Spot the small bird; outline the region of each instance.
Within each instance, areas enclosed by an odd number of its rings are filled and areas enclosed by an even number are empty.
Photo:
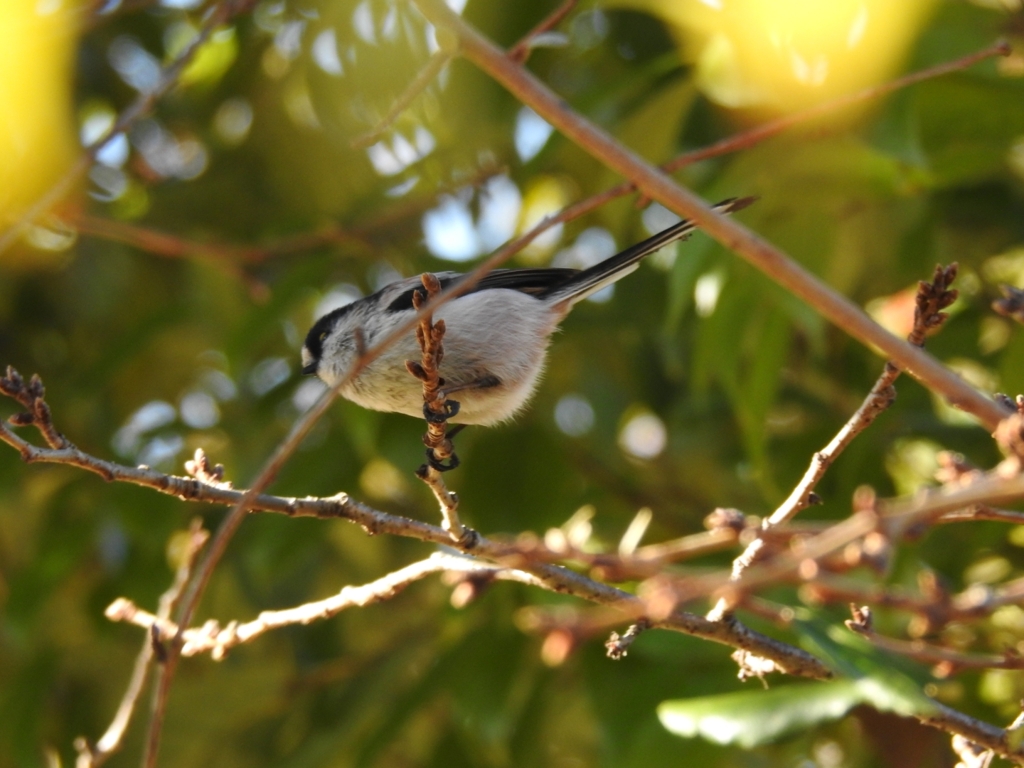
[[[492,425],[510,419],[526,405],[540,380],[551,335],[576,303],[634,271],[644,257],[671,243],[687,238],[697,227],[687,219],[587,269],[549,268],[496,269],[487,274],[472,289],[437,308],[433,317],[445,320],[444,356],[439,370],[445,397],[453,396],[459,407],[449,420],[457,424]],[[346,374],[362,349],[368,348],[415,315],[413,293],[424,292],[419,276],[394,282],[375,293],[319,317],[307,335],[301,354],[303,374],[316,375],[331,387]],[[340,395],[368,409],[422,417],[424,410],[421,382],[409,373],[405,361],[420,359],[420,348],[412,331],[387,349],[341,389]],[[721,213],[732,213],[748,206],[755,198],[726,199],[712,207]],[[447,271],[435,274],[444,290],[465,278],[465,274]]]

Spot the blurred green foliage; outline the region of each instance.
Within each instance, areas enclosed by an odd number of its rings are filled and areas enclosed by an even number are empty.
[[[200,446],[243,487],[316,392],[297,372],[300,341],[324,297],[366,293],[395,275],[452,267],[423,233],[438,212],[442,235],[470,237],[465,255],[478,256],[523,225],[539,183],[564,204],[601,190],[618,179],[555,133],[532,155],[516,148],[530,122],[518,102],[466,62],[453,62],[370,152],[350,148],[388,109],[429,55],[432,41],[413,5],[385,0],[261,0],[199,57],[185,78],[92,173],[65,216],[71,233],[47,219],[0,267],[0,362],[43,377],[58,428],[89,454],[174,471]],[[557,669],[542,664],[539,639],[516,628],[518,609],[566,601],[516,585],[498,584],[462,611],[449,606],[450,589],[435,579],[416,584],[390,602],[265,636],[219,663],[197,658],[182,663],[171,695],[161,766],[459,766],[892,765],[895,754],[931,760],[949,739],[911,723],[866,712],[749,751],[674,737],[657,721],[664,700],[760,690],[739,684],[726,648],[665,632],[644,634],[621,663],[605,659],[599,637],[586,641]],[[883,363],[740,260],[700,235],[618,284],[611,299],[578,307],[554,341],[546,377],[529,411],[511,424],[459,436],[462,469],[448,477],[468,523],[486,533],[544,532],[588,504],[596,510],[590,546],[613,547],[639,507],[655,512],[646,543],[694,532],[716,505],[769,514],[870,388]],[[741,219],[862,305],[899,293],[944,261],[961,263],[959,312],[928,348],[1012,395],[1024,390],[1024,333],[989,311],[1000,281],[1024,285],[1024,65],[1020,54],[899,92],[854,118],[807,125],[740,153],[690,166],[679,177],[709,199],[752,193],[762,198]],[[0,449],[0,766],[39,766],[47,748],[71,765],[75,736],[102,734],[124,688],[142,632],[103,619],[104,607],[121,594],[149,608],[171,581],[167,542],[196,515],[216,527],[222,510],[189,504],[63,467],[26,465]],[[646,156],[660,160],[741,129],[749,117],[719,108],[700,93],[669,31],[653,16],[584,4],[565,23],[565,46],[535,51],[528,66],[576,107]],[[347,584],[367,582],[430,552],[418,542],[369,537],[349,524],[255,515],[244,523],[212,583],[199,615],[226,621],[327,596]],[[410,472],[422,461],[421,422],[340,403],[315,430],[272,488],[282,495],[328,495],[343,489],[383,509],[435,521],[436,505]],[[826,503],[807,517],[837,519],[862,483],[888,494],[929,483],[936,449],[954,449],[983,467],[999,458],[985,431],[939,411],[926,391],[907,378],[895,406],[847,451],[818,488]],[[81,125],[110,119],[202,22],[194,3],[107,3],[84,27],[77,51],[75,106]],[[901,549],[887,581],[912,587],[920,568],[934,568],[953,589],[1021,574],[1024,539],[996,523],[944,527]],[[917,32],[907,70],[947,61],[1024,29],[1022,12],[946,0]],[[589,237],[611,237],[620,248],[644,237],[665,218],[623,199],[565,227],[558,240],[523,260],[572,259]],[[931,682],[941,700],[995,723],[1011,719],[1024,688],[1020,673],[1004,672]],[[549,2],[491,3],[471,0],[464,14],[500,44],[510,45],[553,8]],[[943,639],[964,648],[1024,648],[1024,612],[1015,608],[977,627],[952,627]],[[205,246],[172,258],[112,236],[118,222]],[[113,766],[134,764],[140,756],[145,709]],[[903,634],[908,616],[879,612],[883,629]],[[311,247],[281,247],[290,238],[334,231]],[[841,626],[844,610],[815,608],[816,621]],[[73,237],[81,212],[101,220]],[[770,597],[795,603],[794,590],[776,587]],[[244,259],[234,245],[269,249]],[[512,193],[500,208],[495,177]],[[808,638],[798,623],[786,639]],[[726,565],[727,552],[701,564]]]

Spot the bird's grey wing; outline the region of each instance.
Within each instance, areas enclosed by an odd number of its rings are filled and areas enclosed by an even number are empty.
[[[523,269],[500,269],[491,271],[472,287],[466,294],[493,289],[507,289],[537,296],[548,293],[575,277],[579,271],[574,269],[562,268],[525,268]],[[400,284],[402,288],[391,297],[387,305],[388,310],[395,312],[413,308],[413,293],[423,290],[417,278],[410,278]],[[436,274],[443,291],[466,277],[463,273],[441,272]]]

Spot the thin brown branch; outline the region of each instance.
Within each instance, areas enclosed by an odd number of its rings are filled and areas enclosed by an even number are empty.
[[[73,210],[62,214],[69,225],[83,235],[120,242],[146,252],[171,258],[197,258],[228,266],[227,262],[241,261],[247,264],[259,264],[275,257],[309,251],[328,246],[355,246],[370,254],[375,246],[371,237],[375,232],[392,231],[397,223],[416,217],[435,204],[437,195],[469,187],[478,187],[501,171],[501,167],[486,163],[468,177],[457,178],[425,195],[394,205],[383,212],[345,228],[336,222],[329,222],[312,230],[285,235],[260,244],[251,245],[190,239],[152,228]],[[253,280],[247,272],[235,273],[243,279]]]
[[[1017,525],[1024,525],[1024,512],[1000,509],[986,505],[974,505],[970,507],[945,514],[936,520],[937,523],[950,523],[986,521],[1002,522]]]
[[[701,148],[683,153],[659,166],[664,172],[674,172],[694,163],[746,149],[798,125],[842,108],[883,96],[918,83],[968,68],[979,62],[995,56],[1006,56],[1010,49],[1004,41],[994,45],[958,59],[916,72],[882,85],[869,87],[857,93],[831,100],[803,111],[768,122]],[[538,236],[552,227],[574,220],[590,213],[619,198],[637,191],[637,185],[631,181],[625,181],[608,189],[577,202],[542,220],[530,231],[517,240],[517,249],[521,249]]]
[[[581,148],[618,173],[636,183],[641,192],[679,215],[692,220],[725,246],[732,250],[840,328],[869,347],[878,350],[954,406],[974,415],[986,428],[993,430],[1006,413],[1003,407],[977,391],[932,357],[883,329],[858,306],[823,282],[779,249],[764,240],[735,220],[716,214],[706,203],[635,153],[625,148],[610,135],[575,112],[540,80],[504,55],[502,51],[439,0],[416,0],[417,5],[429,21],[455,36],[459,41],[461,53]]]
[[[148,631],[136,660],[130,680],[114,718],[102,737],[93,745],[83,736],[75,740],[75,748],[77,753],[76,768],[99,768],[109,757],[120,749],[138,701],[143,691],[154,654],[155,640]],[[197,518],[191,524],[184,550],[171,587],[159,599],[157,615],[149,614],[153,620],[145,629],[167,621],[187,581],[198,554],[208,538],[208,534],[201,526],[201,521]]]
[[[726,605],[720,623],[727,623],[732,617],[728,614],[753,590],[763,586],[797,579],[805,582],[819,579],[824,559],[863,539],[877,538],[884,542],[897,541],[931,523],[947,512],[971,505],[1003,500],[1024,498],[1024,472],[1005,476],[998,468],[964,487],[929,489],[909,498],[875,502],[816,535],[794,541],[788,550],[771,560],[747,569],[739,579],[720,573],[671,580],[663,577],[650,580],[643,596],[646,607],[638,616],[661,616],[692,600],[709,595]],[[1016,584],[1008,596],[1016,594]]]
[[[32,426],[36,428],[51,449],[61,450],[73,447],[69,441],[55,429],[49,407],[45,401],[45,388],[39,376],[34,374],[27,383],[13,367],[7,366],[6,375],[0,378],[0,393],[17,401],[25,410],[10,417],[10,423],[16,426]]]
[[[764,522],[763,528],[767,529],[787,522],[815,501],[814,489],[827,470],[846,447],[895,401],[896,394],[893,385],[900,374],[900,369],[890,361],[886,363],[883,371],[860,407],[824,449],[816,453],[806,473],[790,495]],[[953,264],[946,268],[936,267],[931,283],[921,282],[916,296],[914,321],[907,340],[915,346],[922,347],[927,334],[940,328],[948,317],[944,311],[957,299],[958,291],[949,288],[957,273],[957,265]]]
[[[362,607],[393,598],[411,584],[432,574],[441,572],[478,575],[485,574],[492,579],[516,581],[537,586],[537,579],[525,572],[482,563],[475,559],[436,552],[425,559],[406,566],[370,583],[358,586],[347,586],[334,596],[287,609],[261,612],[256,619],[243,623],[232,621],[223,626],[211,620],[199,627],[185,629],[181,634],[183,642],[180,654],[185,657],[209,653],[214,660],[222,660],[233,647],[253,641],[268,631],[291,625],[305,625],[332,617],[349,608]],[[173,622],[146,612],[127,599],[119,598],[108,607],[105,614],[109,620],[126,622],[148,629],[156,626],[161,637],[171,638],[177,635],[178,627]]]
[[[253,0],[222,0],[207,11],[197,36],[162,71],[157,83],[152,90],[140,94],[132,104],[124,110],[107,131],[87,146],[59,180],[21,215],[18,220],[0,232],[0,254],[6,252],[28,228],[63,200],[74,185],[89,169],[98,153],[115,137],[151,111],[162,96],[177,84],[182,73],[217,28],[251,7]]]
[[[160,622],[166,621],[173,610],[186,584],[199,552],[209,537],[198,518],[191,523],[188,539],[173,584],[160,598],[157,615],[153,617],[154,622],[143,641],[143,646],[136,660],[132,676],[119,708],[112,723],[97,744],[92,745],[83,736],[75,740],[77,754],[76,768],[95,768],[101,765],[115,752],[120,749],[125,734],[145,684],[145,680],[154,657],[163,661],[163,651],[152,629]],[[158,718],[162,721],[162,712],[167,697],[155,696],[154,701],[154,713],[151,718],[150,737],[154,734],[153,724]],[[147,764],[149,761],[149,744],[151,740],[147,739]]]
[[[921,640],[903,640],[884,636],[874,631],[870,608],[851,605],[852,619],[845,622],[847,628],[867,639],[875,646],[886,651],[906,657],[922,663],[936,665],[934,672],[938,677],[947,677],[961,669],[1024,669],[1024,657],[1011,653],[1001,655],[993,654],[969,654],[926,643]]]
[[[558,529],[553,529],[545,536],[544,541],[521,537],[518,543],[519,550],[525,557],[549,562],[564,561],[579,563],[587,567],[594,578],[603,581],[618,582],[650,577],[662,571],[666,565],[699,557],[733,547],[740,540],[739,532],[733,528],[721,527],[642,547],[630,553],[591,552],[575,545]]]
[[[762,530],[766,531],[788,522],[804,509],[820,501],[814,490],[831,465],[852,441],[895,401],[896,393],[893,385],[900,374],[900,368],[890,361],[885,364],[883,371],[862,404],[824,449],[815,453],[803,477],[785,501],[768,517],[762,522]],[[936,266],[931,282],[920,281],[916,297],[914,318],[907,342],[917,347],[922,348],[927,335],[941,328],[948,316],[944,311],[957,299],[958,292],[950,287],[957,274],[957,264],[946,267]],[[758,536],[733,562],[733,577],[738,580],[745,570],[767,554],[766,541]],[[724,601],[720,601],[709,614],[709,618],[720,620],[730,608]]]
[[[457,547],[467,554],[487,559],[504,567],[529,572],[546,589],[610,607],[632,619],[642,618],[647,611],[645,602],[634,595],[599,582],[555,564],[532,561],[525,556],[516,542],[507,543],[477,535],[455,543],[447,531],[440,527],[376,510],[343,494],[323,499],[300,499],[276,497],[251,489],[243,491],[227,487],[225,483],[207,484],[197,478],[182,478],[162,474],[147,468],[125,467],[93,457],[74,447],[55,449],[32,446],[0,421],[0,439],[15,448],[26,462],[44,462],[73,465],[96,473],[109,480],[133,483],[188,500],[233,505],[233,509],[218,531],[221,540],[217,558],[227,543],[227,537],[237,529],[239,510],[270,511],[296,516],[335,517],[347,519],[362,526],[368,533],[401,535],[440,545]],[[831,677],[831,671],[808,653],[749,629],[740,623],[711,622],[699,616],[682,611],[668,610],[653,625],[690,634],[727,645],[750,650],[775,661],[779,670],[795,675],[823,679]],[[164,674],[168,680],[180,654],[181,637],[169,642]],[[193,602],[204,585],[192,578]],[[208,552],[201,567],[211,570],[214,555]],[[184,605],[178,612],[177,627],[189,627],[180,618],[186,614]],[[262,473],[256,480],[266,484],[267,476]],[[293,431],[294,436],[301,427],[301,423]],[[273,470],[277,463],[267,463]]]
[[[1009,56],[1012,47],[1005,41],[1000,40],[993,45],[954,60],[918,71],[882,84],[871,86],[854,93],[836,98],[786,116],[775,119],[697,150],[686,153],[664,164],[662,168],[670,173],[693,163],[745,149],[798,125],[860,103],[881,98],[897,91],[925,81],[970,68],[976,64],[996,56]]]
[[[954,595],[948,593],[928,571],[919,577],[923,595],[914,595],[896,586],[869,585],[833,577],[821,577],[801,588],[801,598],[815,604],[865,604],[896,609],[916,614],[922,621],[912,623],[911,636],[922,636],[934,633],[951,622],[975,620],[989,616],[1002,606],[1018,604],[1024,596],[1024,578],[1012,580],[993,588],[973,584],[962,592]]]
[[[582,553],[574,554],[571,559],[585,562],[590,566],[592,575],[602,580],[617,581],[649,577],[663,570],[666,565],[699,557],[731,548],[739,541],[739,532],[729,528],[718,528],[711,530],[687,535],[668,541],[639,548],[633,554]]]
[[[68,224],[82,234],[122,243],[146,252],[172,258],[195,258],[207,260],[220,264],[239,262],[256,264],[278,255],[310,250],[327,245],[358,243],[362,245],[368,245],[364,239],[335,225],[328,226],[312,232],[306,232],[280,238],[261,246],[249,246],[193,240],[146,227],[80,212],[71,212],[66,216]]]
[[[538,43],[538,39],[548,33],[562,22],[572,11],[578,3],[578,0],[565,0],[562,4],[540,22],[519,41],[509,49],[507,55],[510,60],[520,64],[525,63]]]
[[[395,101],[383,119],[370,131],[354,139],[350,145],[353,149],[365,149],[378,141],[393,125],[400,116],[433,81],[453,56],[452,52],[442,48],[434,53],[406,89]]]
[[[531,561],[516,543],[506,543],[481,536],[463,550],[506,567],[527,571],[535,576],[545,588],[613,608],[633,620],[657,613],[654,626],[671,629],[740,648],[773,661],[779,669],[796,675],[823,678],[832,674],[819,661],[799,650],[755,632],[735,621],[714,622],[677,609],[679,594],[666,610],[651,611],[653,603],[548,562]],[[453,540],[443,528],[374,510],[342,494],[326,499],[290,499],[259,494],[246,502],[248,493],[219,485],[209,485],[196,478],[176,478],[145,469],[124,467],[89,456],[75,448],[54,449],[32,446],[0,422],[0,439],[14,446],[26,460],[78,465],[112,480],[131,482],[186,499],[223,504],[244,504],[249,508],[293,515],[345,518],[362,526],[370,533],[387,533],[450,546]],[[897,538],[922,523],[974,504],[996,503],[1024,497],[1024,476],[990,472],[966,486],[933,489],[907,500],[898,500],[877,504],[882,516],[861,514],[807,539],[788,555],[789,562],[772,562],[773,569],[753,568],[740,584],[730,583],[728,572],[714,578],[691,579],[683,598],[712,594],[717,589],[747,590],[788,577],[804,563],[823,557],[881,526],[889,537]]]
[[[648,622],[641,620],[627,628],[626,632],[621,636],[616,632],[612,632],[608,640],[605,644],[606,651],[606,655],[613,660],[619,660],[623,658],[628,654],[628,650],[640,635],[649,628]]]

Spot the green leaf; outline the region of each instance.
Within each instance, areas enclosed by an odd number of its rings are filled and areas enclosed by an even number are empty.
[[[793,626],[805,648],[821,658],[845,678],[833,682],[788,685],[765,691],[758,690],[664,702],[658,707],[658,715],[665,728],[677,735],[687,737],[699,736],[715,743],[749,748],[767,743],[842,717],[855,706],[863,704],[881,711],[909,717],[932,713],[936,704],[922,692],[919,683],[898,668],[903,662],[873,647],[863,638],[838,625],[828,623],[799,608]]]
[[[758,690],[691,699],[666,701],[658,707],[658,716],[664,727],[674,734],[689,738],[699,736],[714,743],[749,748],[772,742],[822,723],[839,719],[855,706],[865,701],[857,681],[842,680],[829,683],[789,685],[766,691]]]
[[[845,677],[857,680],[860,689],[866,696],[865,702],[881,711],[891,712],[904,716],[927,714],[935,709],[935,703],[922,692],[921,686],[911,675],[912,668],[902,660],[871,645],[867,640],[839,625],[829,624],[804,610],[799,610],[792,626],[800,636],[803,647],[820,658]]]

